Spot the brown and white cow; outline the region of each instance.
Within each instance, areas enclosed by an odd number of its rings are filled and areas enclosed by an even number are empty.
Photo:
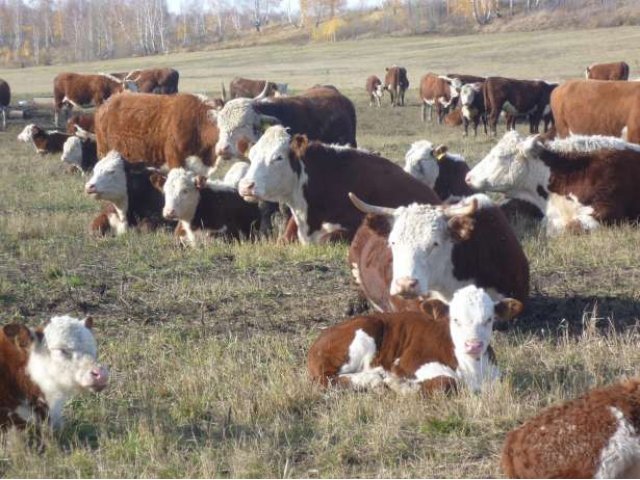
[[[2,115],[2,129],[5,130],[6,128],[8,112],[11,99],[11,92],[9,84],[4,80],[0,78],[0,112]]]
[[[4,430],[12,426],[23,428],[29,424],[43,425],[47,420],[51,426],[57,429],[63,425],[63,406],[73,397],[85,391],[99,392],[108,385],[108,370],[97,361],[97,348],[92,329],[93,323],[91,319],[80,320],[67,316],[54,316],[43,327],[33,330],[21,324],[6,324],[0,331],[0,404],[0,429]]]
[[[229,99],[242,98],[254,98],[258,96],[262,93],[267,97],[273,97],[280,93],[278,90],[278,85],[274,82],[262,80],[254,80],[241,77],[236,77],[229,83]]]
[[[548,234],[555,235],[565,231],[578,232],[594,230],[602,223],[613,223],[626,220],[634,221],[640,219],[640,197],[636,188],[640,181],[640,146],[628,143],[614,137],[601,137],[575,136],[542,144],[536,136],[526,138],[515,132],[508,132],[483,160],[472,169],[467,176],[467,183],[475,189],[501,192],[510,197],[522,199],[533,204],[545,213],[545,223]]]
[[[75,135],[77,130],[76,131],[76,127],[79,127],[83,130],[90,133],[95,133],[95,117],[94,113],[75,113],[67,120],[66,127],[66,131],[68,134]]]
[[[88,132],[79,127],[76,127],[76,134],[68,138],[63,145],[61,160],[84,174],[91,171],[98,161],[97,150],[97,145],[95,135]]]
[[[370,101],[369,105],[372,106],[375,104],[379,107],[381,107],[381,100],[384,94],[384,86],[379,78],[375,75],[372,75],[367,78],[365,88],[369,96]]]
[[[530,133],[537,133],[540,120],[549,110],[550,97],[557,84],[549,83],[539,80],[518,80],[501,77],[488,77],[483,85],[484,104],[488,114],[490,131],[493,135],[497,135],[496,128],[500,113],[504,110],[507,115],[507,130],[515,129],[515,123],[518,116],[527,116],[530,121]]]
[[[462,83],[459,79],[440,76],[432,73],[428,73],[421,78],[419,92],[419,97],[422,105],[421,114],[422,122],[426,121],[426,111],[429,106],[429,120],[433,121],[433,110],[435,106],[438,124],[442,124],[445,114],[449,111],[450,107],[455,106],[455,102],[458,97]]]
[[[130,82],[116,78],[107,74],[81,74],[66,72],[57,75],[54,79],[53,87],[54,101],[55,126],[59,124],[59,113],[65,106],[69,108],[91,106],[99,106],[114,94],[119,93],[126,89],[136,91],[136,86]]]
[[[96,129],[98,156],[102,159],[110,150],[116,150],[131,162],[143,162],[150,166],[169,169],[184,166],[185,159],[191,156],[196,156],[201,160],[198,173],[209,174],[214,162],[213,152],[218,138],[218,128],[216,122],[217,108],[206,98],[189,94],[161,95],[145,94],[120,95],[111,99],[96,112]],[[196,169],[196,164],[190,167]]]
[[[477,82],[463,85],[460,90],[460,100],[464,129],[464,136],[468,136],[468,128],[470,123],[473,123],[474,136],[477,136],[477,129],[481,120],[483,123],[485,135],[487,134],[487,112],[485,107],[485,103],[483,91],[483,82]]]
[[[291,135],[283,126],[274,126],[269,128],[250,152],[251,166],[239,185],[239,193],[247,199],[259,199],[287,204],[291,209],[298,228],[297,233],[301,243],[306,244],[341,239],[351,240],[364,215],[352,205],[348,198],[348,192],[353,191],[364,198],[387,205],[398,206],[417,201],[425,203],[441,203],[436,194],[426,185],[405,172],[396,164],[379,156],[357,149],[312,142],[304,135]]]
[[[640,379],[634,378],[605,387],[592,390],[578,398],[548,408],[508,434],[502,452],[502,467],[506,478],[640,478],[640,439],[638,433],[640,429]]]
[[[58,153],[63,151],[64,143],[72,136],[66,133],[55,131],[48,131],[35,124],[28,124],[17,137],[18,141],[26,143],[31,143],[39,154],[43,155],[53,153]]]
[[[628,80],[629,74],[629,65],[625,62],[613,62],[615,63],[593,64],[586,68],[585,73],[586,79],[597,80]]]
[[[394,66],[385,68],[385,72],[384,89],[390,92],[391,107],[394,107],[399,105],[404,106],[405,93],[409,86],[409,82],[406,68],[394,65]]]
[[[500,373],[490,344],[494,320],[498,317],[502,320],[509,320],[519,314],[523,303],[513,299],[502,299],[496,302],[481,288],[470,285],[454,292],[450,303],[431,297],[421,303],[419,312],[381,313],[353,318],[325,329],[310,348],[308,356],[308,372],[312,379],[323,385],[336,385],[355,388],[386,386],[402,393],[416,391],[427,394],[458,389],[458,382],[475,393],[499,378]]]
[[[552,92],[551,99],[551,106],[553,113],[557,135],[562,138],[573,134],[590,135],[603,135],[619,137],[635,143],[640,143],[640,82],[617,82],[590,80],[572,80],[564,83]]]
[[[422,140],[413,143],[405,156],[405,171],[426,184],[445,202],[457,198],[471,195],[475,192],[466,183],[465,178],[469,170],[464,158],[458,154],[450,153],[445,145],[435,146],[427,140]]]
[[[496,300],[505,297],[513,297],[525,303],[529,292],[529,268],[527,259],[515,234],[501,210],[485,195],[477,194],[463,199],[459,204],[444,206],[423,205],[415,203],[405,207],[393,208],[369,205],[350,194],[351,199],[360,210],[369,214],[356,233],[349,251],[349,261],[352,271],[364,294],[378,311],[390,311],[395,308],[389,298],[395,294],[412,299],[429,291],[436,292],[445,299],[450,299],[456,290],[472,283],[483,288]]]
[[[137,90],[141,93],[166,94],[173,94],[178,93],[179,73],[177,70],[170,68],[156,68],[152,69],[136,70],[129,73],[124,80],[132,82],[137,86]]]

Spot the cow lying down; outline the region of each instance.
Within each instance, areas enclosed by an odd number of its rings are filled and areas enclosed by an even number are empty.
[[[75,134],[68,138],[63,145],[61,160],[72,167],[73,169],[78,170],[83,174],[90,172],[98,161],[97,152],[97,146],[95,134],[89,132],[78,126],[74,126],[76,130]]]
[[[64,144],[71,135],[62,132],[45,130],[41,127],[35,124],[28,124],[17,137],[17,140],[26,143],[31,143],[39,154],[43,155],[46,154],[62,152]]]
[[[61,427],[63,422],[62,411],[65,404],[74,396],[85,391],[99,392],[107,386],[109,374],[107,368],[97,362],[97,348],[92,329],[93,323],[91,318],[81,320],[66,316],[55,316],[44,326],[33,330],[19,323],[5,325],[0,332],[0,414],[0,429],[6,429],[12,425],[23,429],[28,423],[43,424],[47,421],[55,428]]]
[[[499,375],[494,353],[490,345],[493,323],[497,316],[505,320],[513,318],[522,310],[522,304],[517,300],[506,298],[496,302],[482,289],[471,284],[455,292],[450,303],[430,296],[420,304],[420,311],[408,311],[355,317],[324,330],[311,347],[308,356],[308,371],[312,379],[324,385],[337,385],[356,388],[387,386],[402,393],[416,391],[428,394],[438,391],[456,390],[459,383],[473,391],[480,391],[484,385],[497,379]]]

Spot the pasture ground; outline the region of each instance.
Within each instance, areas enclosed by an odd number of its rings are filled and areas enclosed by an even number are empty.
[[[1,477],[500,477],[499,453],[506,432],[545,406],[637,372],[640,307],[640,231],[632,225],[601,229],[593,235],[546,240],[534,225],[517,227],[531,266],[532,298],[524,315],[506,332],[496,332],[496,351],[505,377],[494,388],[479,395],[426,399],[374,392],[323,391],[307,381],[305,369],[306,350],[322,328],[344,319],[347,305],[357,296],[346,263],[346,246],[282,246],[270,241],[229,245],[214,241],[200,249],[179,249],[168,232],[97,239],[87,235],[88,223],[101,207],[82,193],[83,178],[65,173],[58,156],[40,157],[14,138],[23,124],[13,124],[0,137],[0,305],[3,323],[20,320],[34,326],[54,314],[93,315],[102,359],[112,370],[112,385],[101,395],[80,397],[66,408],[67,425],[58,437],[48,436],[43,454],[30,447],[28,433],[8,432],[0,447]],[[423,138],[450,145],[451,151],[463,153],[471,164],[482,158],[495,142],[482,136],[463,140],[459,130],[420,122],[415,93],[419,75],[429,70],[554,79],[579,75],[590,61],[627,59],[634,75],[639,65],[633,47],[640,36],[638,27],[606,30],[391,39],[318,46],[277,46],[79,65],[0,72],[20,97],[47,94],[56,71],[116,70],[162,63],[180,69],[182,91],[217,90],[220,78],[228,81],[233,73],[288,79],[296,89],[315,83],[334,83],[357,103],[359,144],[400,162],[411,141]],[[394,62],[407,65],[412,85],[405,108],[370,108],[360,85],[367,76]]]

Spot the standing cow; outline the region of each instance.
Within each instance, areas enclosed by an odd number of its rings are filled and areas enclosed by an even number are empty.
[[[263,90],[267,97],[272,97],[284,92],[279,92],[278,84],[270,81],[262,80],[254,80],[240,77],[236,77],[229,83],[229,99],[242,98],[253,98],[259,96]]]
[[[137,86],[137,90],[142,93],[169,94],[174,94],[178,92],[179,72],[171,68],[160,68],[156,69],[134,70],[127,75],[124,79],[133,82]]]
[[[440,76],[432,73],[428,73],[421,78],[420,84],[419,95],[422,107],[421,114],[422,121],[426,122],[426,111],[429,106],[429,120],[432,121],[433,117],[433,110],[435,106],[438,124],[442,124],[445,115],[449,110],[450,107],[455,106],[455,102],[458,97],[462,83],[459,79]]]
[[[375,75],[372,75],[367,78],[365,87],[370,99],[370,106],[373,106],[374,102],[378,108],[381,107],[381,100],[383,96],[384,92],[384,86],[379,78]]]
[[[614,62],[616,63],[597,64],[593,64],[586,68],[585,75],[586,79],[597,80],[628,80],[629,74],[629,65],[625,62]]]
[[[5,130],[6,128],[7,118],[9,106],[11,98],[11,92],[9,84],[4,80],[0,79],[0,109],[2,113],[2,129]]]
[[[386,74],[384,84],[384,89],[389,91],[392,107],[399,105],[404,106],[405,93],[409,86],[406,68],[401,67],[395,66],[385,68]]]

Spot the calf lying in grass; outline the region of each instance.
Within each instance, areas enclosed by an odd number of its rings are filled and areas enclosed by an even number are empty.
[[[83,174],[91,171],[98,161],[97,154],[97,145],[95,135],[77,126],[77,132],[65,141],[61,157],[62,162],[69,164],[74,169],[80,170]]]
[[[420,305],[420,311],[407,311],[399,313],[382,313],[352,318],[325,330],[313,344],[308,355],[308,370],[312,379],[324,385],[333,384],[358,388],[375,387],[385,384],[396,391],[420,391],[427,394],[437,391],[455,390],[460,382],[473,391],[479,391],[484,383],[494,381],[499,374],[493,351],[490,345],[493,323],[496,317],[507,320],[519,315],[523,306],[519,301],[507,298],[495,303],[484,290],[472,285],[457,290],[449,304],[435,298],[429,298]]]
[[[72,136],[70,134],[54,131],[47,131],[35,124],[28,124],[17,137],[18,141],[26,143],[31,143],[35,148],[37,153],[42,154],[57,153],[62,152],[64,143]]]
[[[100,392],[108,385],[108,370],[97,362],[97,349],[92,330],[92,319],[79,320],[68,316],[52,317],[45,326],[32,330],[20,324],[5,325],[0,332],[0,428],[5,429],[11,426],[23,428],[29,423],[42,424],[48,419],[53,428],[59,428],[62,424],[62,411],[66,402],[76,395],[84,391]]]

